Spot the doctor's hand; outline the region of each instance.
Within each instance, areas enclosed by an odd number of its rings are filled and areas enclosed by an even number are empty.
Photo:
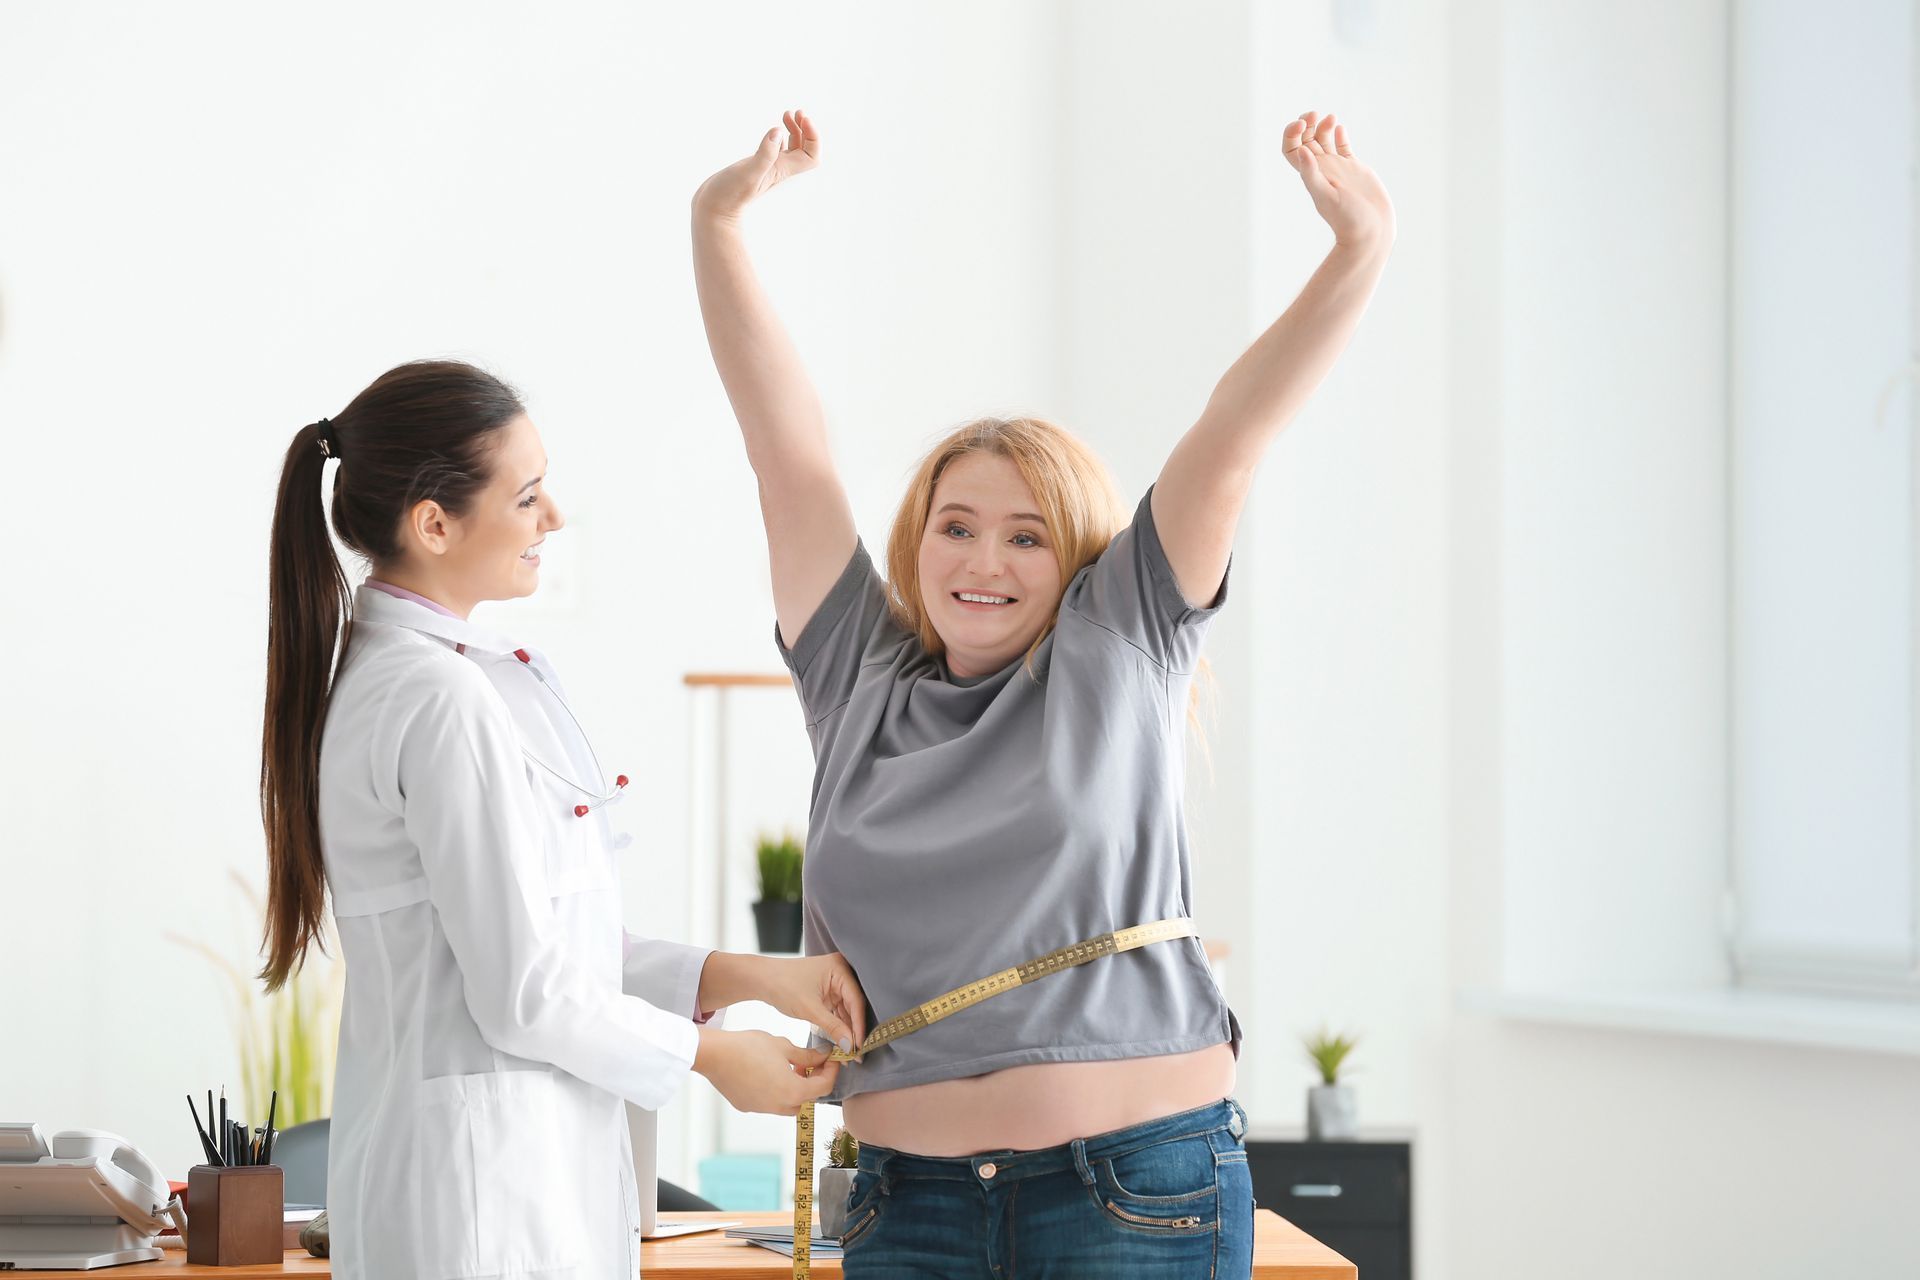
[[[816,956],[770,960],[762,972],[761,989],[753,994],[784,1014],[810,1022],[844,1051],[850,1051],[864,1041],[866,1000],[855,973],[840,952]]]
[[[755,1031],[727,1031],[704,1025],[699,1028],[699,1043],[692,1069],[706,1077],[737,1111],[796,1116],[802,1104],[825,1096],[833,1087],[841,1064],[828,1062],[828,1052],[799,1046],[771,1033]]]

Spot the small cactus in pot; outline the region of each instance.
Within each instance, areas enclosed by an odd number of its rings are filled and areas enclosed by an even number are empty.
[[[836,1126],[829,1145],[830,1165],[819,1171],[816,1193],[820,1236],[838,1240],[844,1229],[854,1175],[857,1169],[858,1141],[842,1126]]]

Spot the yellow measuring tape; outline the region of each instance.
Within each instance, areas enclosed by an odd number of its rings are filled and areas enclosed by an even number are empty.
[[[833,1050],[828,1059],[835,1062],[857,1061],[866,1054],[987,999],[1039,979],[1094,960],[1161,941],[1198,935],[1190,918],[1171,918],[1112,932],[1058,949],[1024,964],[1009,968],[941,995],[879,1025],[852,1051]],[[815,1104],[807,1102],[799,1109],[795,1155],[794,1229],[793,1280],[810,1280],[814,1180]]]

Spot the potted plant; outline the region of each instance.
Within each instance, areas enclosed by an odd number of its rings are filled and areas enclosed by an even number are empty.
[[[835,1128],[829,1147],[830,1165],[819,1170],[816,1191],[820,1236],[838,1240],[844,1229],[853,1178],[857,1168],[858,1142],[842,1125]]]
[[[1357,1108],[1352,1088],[1339,1082],[1340,1072],[1358,1040],[1352,1037],[1331,1034],[1324,1030],[1302,1039],[1310,1060],[1319,1072],[1322,1083],[1310,1087],[1308,1094],[1307,1123],[1308,1139],[1314,1141],[1351,1139],[1357,1137]]]
[[[801,898],[802,892],[803,846],[790,831],[777,839],[763,834],[756,843],[761,897],[753,906],[759,950],[772,953],[791,953],[799,951],[802,934]]]
[[[208,958],[225,976],[231,987],[230,1012],[237,1044],[239,1077],[235,1099],[241,1114],[266,1114],[269,1097],[275,1097],[276,1126],[283,1131],[303,1122],[326,1117],[330,1113],[336,1048],[345,976],[331,917],[323,920],[317,948],[278,991],[265,995],[251,965],[235,964],[224,951],[200,939],[170,932],[165,937]],[[228,874],[247,905],[240,917],[251,930],[265,914],[265,900],[251,882],[237,870]]]

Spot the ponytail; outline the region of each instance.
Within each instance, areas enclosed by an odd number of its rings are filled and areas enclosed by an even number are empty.
[[[260,974],[269,991],[277,989],[299,968],[323,923],[325,884],[318,829],[318,776],[321,736],[337,649],[344,654],[341,631],[348,614],[349,587],[329,537],[321,490],[323,468],[329,455],[321,446],[327,430],[324,421],[300,429],[284,459],[271,533],[268,658],[259,796],[268,852],[268,901],[264,937],[265,965]]]
[[[283,986],[321,934],[327,886],[318,829],[320,748],[332,682],[347,654],[352,632],[348,582],[331,543],[321,489],[326,461],[346,459],[334,471],[330,526],[342,543],[375,567],[399,562],[402,518],[420,501],[433,500],[453,515],[463,514],[491,477],[493,445],[498,432],[525,410],[514,390],[494,375],[459,361],[415,361],[389,369],[352,400],[331,423],[325,418],[297,432],[283,463],[271,535],[267,680],[261,757],[260,800],[268,854],[268,896],[261,977],[270,991]]]

